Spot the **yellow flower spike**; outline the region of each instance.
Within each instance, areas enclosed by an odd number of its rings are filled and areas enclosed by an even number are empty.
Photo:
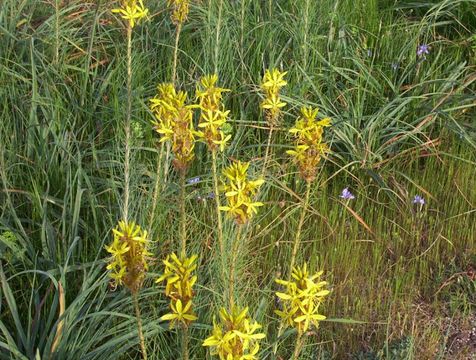
[[[176,25],[184,23],[187,19],[189,11],[190,0],[168,0],[167,2],[168,6],[172,8],[172,13],[171,18],[174,24]]]
[[[105,247],[107,252],[112,254],[107,268],[110,272],[109,275],[113,280],[115,285],[124,285],[133,293],[137,292],[141,287],[148,267],[147,258],[151,253],[147,251],[148,240],[147,239],[147,231],[142,230],[141,227],[133,222],[127,223],[123,221],[119,221],[117,227],[112,230],[113,234],[113,240],[111,244]]]
[[[271,126],[276,126],[281,114],[282,108],[286,106],[286,103],[281,100],[279,92],[281,88],[287,85],[287,82],[283,79],[287,72],[281,72],[275,68],[271,70],[268,68],[265,72],[261,85],[261,87],[264,93],[265,97],[261,104],[261,108],[265,110],[267,119]]]
[[[230,217],[234,218],[237,224],[243,224],[249,221],[253,215],[257,213],[257,208],[263,206],[264,204],[260,202],[254,202],[253,198],[256,194],[259,187],[264,183],[264,179],[253,180],[249,180],[247,174],[249,163],[243,163],[239,161],[222,170],[225,177],[225,182],[221,190],[226,194],[227,206],[221,206],[220,210],[227,212]]]
[[[306,181],[312,181],[315,177],[318,165],[322,157],[329,152],[328,145],[323,142],[324,127],[330,126],[331,122],[330,118],[325,118],[317,121],[318,109],[310,107],[305,107],[301,109],[301,116],[297,119],[294,127],[288,131],[295,137],[295,142],[293,150],[287,150],[287,154],[291,155],[299,168],[300,174]]]
[[[292,272],[292,281],[287,281],[276,278],[275,282],[285,287],[285,292],[276,292],[276,295],[280,300],[282,304],[282,310],[275,310],[275,312],[281,319],[284,325],[297,328],[299,334],[305,333],[311,326],[318,327],[320,321],[327,317],[318,313],[320,306],[330,291],[324,288],[328,283],[324,281],[319,281],[323,271],[310,275],[307,268],[306,262],[302,267],[295,267]]]
[[[124,20],[128,21],[132,29],[142,18],[143,20],[148,14],[148,9],[144,7],[143,0],[123,0],[122,8],[117,8],[112,10],[113,13],[119,13]]]
[[[189,164],[194,158],[195,139],[196,133],[193,126],[193,110],[196,105],[187,105],[187,93],[182,91],[177,92],[172,83],[165,83],[158,86],[158,92],[156,96],[150,100],[150,108],[154,115],[155,119],[151,122],[155,130],[161,137],[161,142],[170,142],[172,145],[172,151],[175,157],[173,163],[177,170],[184,171],[187,169]]]
[[[193,287],[197,280],[197,276],[192,274],[196,269],[197,265],[194,263],[198,257],[196,254],[190,257],[178,257],[175,253],[171,253],[163,262],[165,269],[164,274],[157,279],[155,283],[166,281],[165,295],[171,299],[170,306],[171,312],[161,317],[162,320],[170,320],[170,328],[174,327],[177,322],[185,326],[187,326],[198,318],[193,312],[193,305],[192,301],[194,296]]]
[[[265,337],[265,333],[258,333],[259,329],[261,329],[261,325],[251,319],[248,314],[248,308],[241,309],[237,308],[233,308],[231,312],[226,311],[223,307],[219,313],[221,321],[218,323],[214,320],[212,335],[203,341],[202,346],[211,347],[211,355],[218,355],[220,359],[230,359],[255,360],[259,351],[259,341]]]
[[[211,151],[219,150],[223,152],[232,136],[224,133],[223,128],[227,121],[230,110],[225,110],[222,103],[223,93],[231,90],[217,87],[218,75],[214,74],[202,77],[196,91],[196,97],[199,103],[198,107],[202,110],[199,120],[198,127],[203,130],[197,133],[201,141],[205,142]]]

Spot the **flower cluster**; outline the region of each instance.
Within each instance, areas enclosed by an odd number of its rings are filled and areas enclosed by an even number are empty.
[[[257,332],[262,326],[251,319],[248,314],[248,308],[241,310],[234,307],[229,314],[225,309],[221,309],[220,314],[220,323],[214,323],[212,335],[203,342],[203,346],[208,346],[212,348],[212,355],[218,355],[221,360],[252,360],[257,359],[257,354],[259,350],[259,340],[265,338],[265,334]]]
[[[184,326],[187,326],[198,317],[193,312],[192,300],[194,295],[193,287],[197,280],[197,276],[193,274],[197,266],[195,262],[197,258],[197,254],[190,257],[182,256],[179,258],[175,253],[171,253],[163,262],[165,266],[165,271],[163,275],[156,280],[156,283],[166,281],[165,294],[171,299],[170,306],[171,312],[161,317],[162,320],[170,320],[170,328],[174,327],[175,323],[180,323]]]
[[[301,115],[297,120],[294,128],[288,131],[295,136],[295,145],[293,149],[286,152],[293,157],[298,166],[301,176],[307,181],[311,181],[315,178],[317,166],[323,155],[329,151],[327,144],[323,142],[323,137],[324,127],[330,126],[331,122],[330,118],[325,118],[321,120],[317,120],[318,108],[305,107],[301,109]]]
[[[253,199],[259,187],[264,183],[264,179],[253,180],[249,180],[247,172],[249,167],[249,163],[243,163],[239,161],[222,170],[226,180],[222,188],[225,194],[227,201],[227,206],[221,206],[220,210],[225,211],[234,219],[237,224],[245,224],[257,211],[257,207],[264,205],[260,202],[254,202]]]
[[[209,149],[213,151],[219,147],[222,152],[230,139],[232,135],[226,135],[222,129],[226,122],[228,117],[229,111],[224,109],[222,102],[223,93],[230,90],[216,86],[219,77],[215,74],[202,77],[196,91],[196,96],[199,102],[199,106],[201,113],[198,126],[200,130],[197,133],[198,137],[208,145]]]
[[[190,0],[168,0],[168,6],[172,8],[172,13],[171,18],[174,24],[178,25],[184,23],[187,19],[189,11]]]
[[[172,145],[172,150],[175,157],[173,163],[176,168],[181,171],[185,171],[190,161],[194,158],[195,136],[196,133],[193,127],[193,105],[187,105],[187,93],[182,91],[177,92],[172,84],[168,83],[158,85],[158,94],[151,101],[151,110],[154,112],[155,118],[152,122],[155,129],[161,136],[161,142],[171,141]]]
[[[147,231],[141,229],[141,227],[133,222],[127,223],[121,220],[113,231],[114,236],[113,241],[106,249],[112,256],[109,264],[107,268],[110,272],[110,276],[113,280],[115,285],[125,285],[131,292],[135,293],[141,288],[147,269],[148,271],[147,257],[151,255],[147,250]]]
[[[261,103],[261,107],[266,111],[266,116],[271,126],[275,126],[278,119],[281,113],[281,109],[286,105],[280,98],[280,89],[288,83],[284,80],[284,76],[288,73],[286,72],[281,72],[276,68],[271,70],[267,69],[263,78],[261,85],[261,87],[265,94],[265,100]]]
[[[275,313],[280,316],[285,326],[295,327],[300,334],[305,333],[311,325],[317,327],[320,320],[324,320],[326,317],[318,313],[319,307],[323,301],[324,297],[329,294],[329,290],[322,289],[328,284],[324,281],[319,281],[323,271],[310,275],[307,269],[306,263],[301,267],[294,267],[292,273],[292,281],[287,281],[279,279],[274,280],[279,284],[285,287],[285,292],[276,292],[277,297],[281,300],[282,306],[282,310],[276,310]]]
[[[148,9],[144,7],[143,0],[123,0],[122,7],[118,8],[112,10],[113,13],[119,13],[123,19],[127,20],[132,29],[140,20],[148,15]]]

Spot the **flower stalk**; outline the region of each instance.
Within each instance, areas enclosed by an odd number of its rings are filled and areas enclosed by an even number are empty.
[[[291,257],[290,266],[289,278],[291,277],[291,273],[293,268],[295,264],[296,257],[300,246],[302,229],[309,204],[311,185],[311,181],[306,181],[306,189],[305,196],[303,201],[302,206],[298,227],[296,231],[296,235],[294,240],[292,253]]]
[[[132,293],[133,301],[136,317],[138,330],[138,334],[140,342],[140,346],[143,357],[144,360],[147,360],[147,353],[145,345],[145,341],[143,333],[142,322],[140,311],[140,309],[138,299],[137,292],[133,292],[135,293]]]

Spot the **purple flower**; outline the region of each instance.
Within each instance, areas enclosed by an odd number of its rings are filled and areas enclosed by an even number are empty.
[[[214,192],[210,192],[207,196],[207,198],[212,199],[216,198],[215,197],[215,196]]]
[[[425,203],[425,202],[424,198],[419,195],[415,195],[414,199],[413,200],[413,204],[420,204],[422,207]]]
[[[188,179],[187,182],[189,184],[194,185],[192,184],[196,184],[200,181],[200,177],[193,177],[195,178]]]
[[[350,200],[355,199],[355,196],[350,192],[348,188],[344,188],[340,196],[340,198],[347,200]]]
[[[417,54],[420,58],[421,57],[425,55],[429,54],[429,46],[426,44],[422,44],[418,46],[417,50]]]

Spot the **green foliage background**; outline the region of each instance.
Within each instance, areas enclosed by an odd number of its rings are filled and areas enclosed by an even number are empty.
[[[475,306],[476,179],[475,174],[476,125],[475,116],[476,0],[427,1],[314,0],[204,0],[195,2],[181,36],[178,75],[182,88],[193,93],[197,79],[205,73],[218,72],[222,86],[232,89],[225,102],[231,113],[233,141],[219,164],[226,164],[233,158],[251,161],[254,172],[259,175],[267,136],[266,123],[259,108],[259,83],[265,68],[276,67],[290,71],[283,98],[288,104],[281,128],[273,140],[271,171],[259,197],[266,205],[246,232],[247,242],[239,265],[243,275],[237,292],[268,335],[262,347],[261,358],[271,360],[278,324],[275,314],[274,278],[287,268],[304,188],[284,152],[291,141],[285,133],[302,105],[319,106],[321,114],[334,119],[328,138],[333,152],[320,171],[319,179],[312,191],[311,208],[306,219],[301,258],[324,270],[333,290],[323,310],[331,321],[323,322],[302,353],[303,359],[373,356],[380,358],[446,358],[453,327],[463,331]],[[110,1],[3,0],[0,11],[0,359],[103,359],[138,358],[137,336],[130,297],[125,291],[108,289],[104,245],[111,239],[111,229],[120,217],[123,180],[123,124],[126,99],[125,41],[122,23],[109,11],[118,4]],[[167,300],[152,280],[161,270],[159,260],[178,246],[178,176],[170,169],[152,225],[148,223],[157,157],[157,139],[149,123],[148,99],[155,94],[156,84],[170,79],[175,31],[164,1],[144,0],[151,13],[150,20],[134,29],[133,58],[133,141],[132,214],[138,223],[150,226],[156,259],[140,297],[147,345],[152,359],[177,359],[180,337],[157,319],[167,310]],[[189,177],[200,176],[200,183],[187,187],[189,249],[201,255],[197,296],[199,321],[191,329],[192,358],[203,359],[208,356],[201,346],[221,301],[214,233],[213,202],[205,199],[212,190],[210,162],[206,149],[199,145]],[[293,335],[279,340],[281,358],[290,357]],[[50,353],[59,320],[65,321],[57,353]],[[345,186],[357,196],[346,208],[338,197]],[[59,282],[65,290],[66,312],[58,319]],[[423,194],[427,203],[421,213],[411,203],[414,194]],[[415,52],[419,44],[430,44],[430,54],[422,61]],[[224,231],[230,247],[234,229],[228,222]],[[401,340],[406,348],[395,355],[391,344]]]

